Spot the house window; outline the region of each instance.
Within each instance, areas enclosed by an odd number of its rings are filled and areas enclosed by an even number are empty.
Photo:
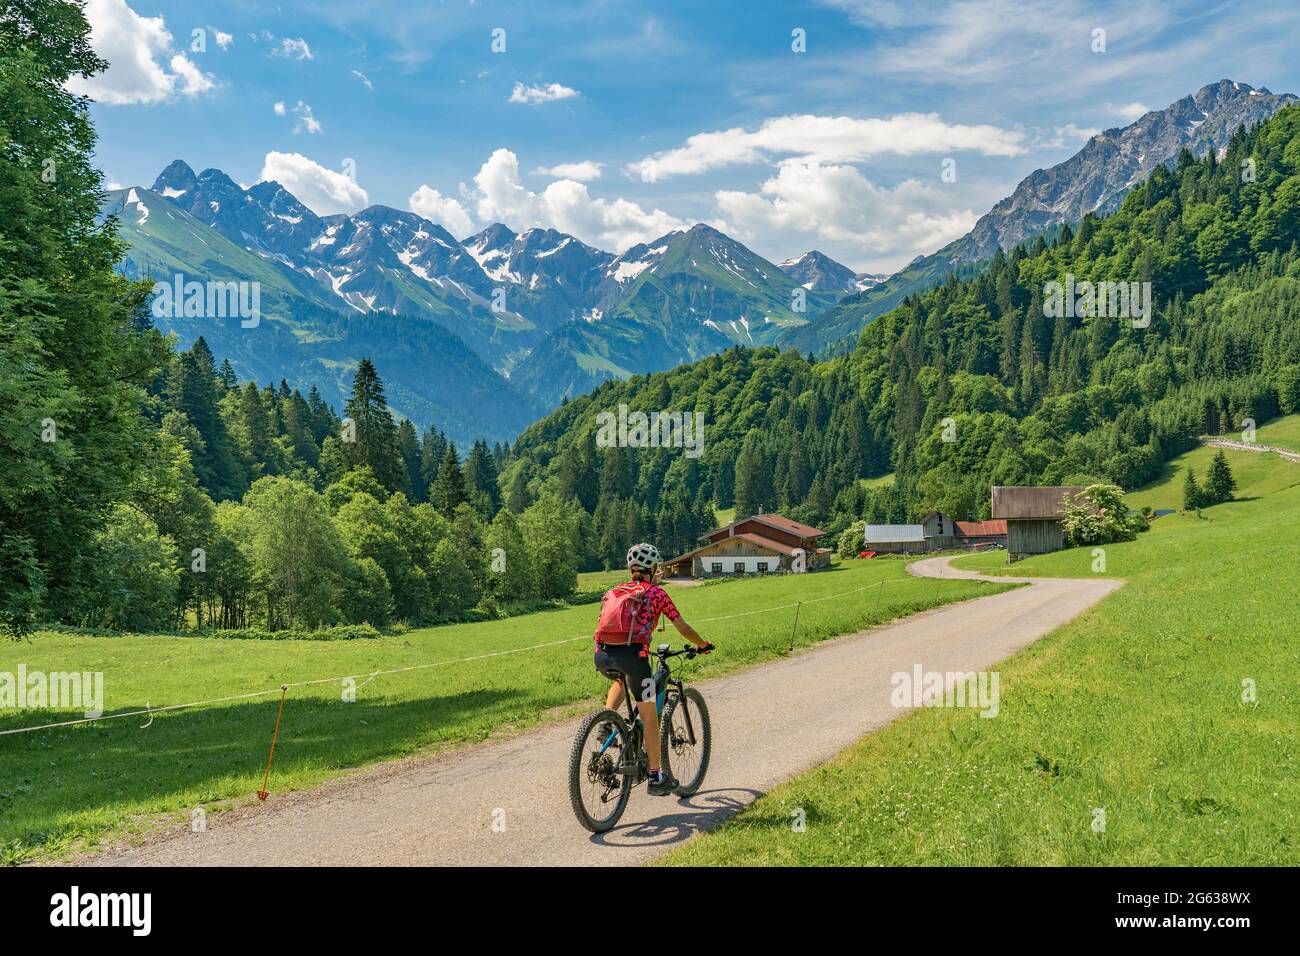
[[[720,562],[712,562],[710,568],[711,566],[711,573],[719,574],[723,572],[723,564]]]
[[[733,569],[734,573],[745,573],[745,564],[742,562],[735,562],[733,565]]]
[[[765,561],[757,562],[757,570],[761,573],[769,571],[769,563]]]

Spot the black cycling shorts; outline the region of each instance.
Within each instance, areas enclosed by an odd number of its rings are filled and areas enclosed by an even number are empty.
[[[597,671],[609,677],[611,671],[623,675],[637,700],[654,700],[653,681],[648,653],[643,654],[646,650],[646,645],[598,645],[594,657],[594,663]]]

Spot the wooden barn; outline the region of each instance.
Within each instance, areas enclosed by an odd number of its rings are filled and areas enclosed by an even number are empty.
[[[1062,523],[1068,499],[1084,490],[1084,486],[1054,486],[1042,487],[1020,486],[993,486],[992,491],[992,513],[994,520],[1005,520],[1007,529],[1007,548],[1009,559],[1059,550],[1064,547],[1065,541]]]
[[[698,548],[664,561],[665,574],[677,577],[708,577],[721,575],[811,571],[829,567],[831,550],[816,545],[825,532],[777,514],[762,514],[739,520],[701,536],[705,543]]]
[[[958,546],[970,548],[1007,547],[1008,529],[1006,520],[988,520],[984,521],[954,521]]]
[[[863,550],[881,553],[895,553],[912,554],[954,549],[1006,546],[1007,530],[1005,521],[955,521],[942,512],[934,511],[926,515],[919,524],[867,525],[864,531]]]
[[[911,554],[925,552],[929,549],[926,539],[925,530],[923,524],[903,524],[873,525],[867,524],[864,530],[863,550],[881,553],[892,553]]]

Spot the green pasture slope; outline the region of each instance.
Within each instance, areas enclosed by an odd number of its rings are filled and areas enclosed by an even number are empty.
[[[1300,466],[1269,454],[1227,453],[1246,499],[1160,520],[1136,541],[1105,547],[1106,575],[1126,578],[1127,584],[1097,607],[1000,666],[1001,715],[986,720],[970,710],[929,709],[916,712],[853,745],[830,763],[779,787],[718,831],[693,841],[664,861],[671,865],[751,864],[962,865],[1295,865],[1300,862],[1300,617],[1296,594],[1300,573]],[[1095,556],[1084,547],[1017,562],[1011,574],[1089,577]],[[1181,492],[1181,469],[1130,498],[1171,507]],[[958,566],[1007,572],[1001,553],[958,559]],[[1254,681],[1256,700],[1243,701],[1243,681]],[[793,832],[794,812],[806,814],[806,831]],[[1199,463],[1203,450],[1183,456]],[[1104,831],[1093,829],[1103,810]]]
[[[1300,463],[1289,462],[1270,452],[1251,452],[1223,449],[1237,484],[1236,498],[1246,500],[1261,497],[1300,483]],[[1221,448],[1202,446],[1177,457],[1166,463],[1158,480],[1126,495],[1126,501],[1133,509],[1148,506],[1154,509],[1181,509],[1184,476],[1188,466],[1195,471],[1198,482],[1203,483],[1210,462]],[[1258,436],[1259,443],[1287,447],[1286,436],[1276,442]],[[1293,420],[1300,424],[1300,416],[1289,416],[1278,423],[1288,424]],[[1266,428],[1260,428],[1258,435],[1262,437]],[[1158,527],[1162,517],[1152,527]]]
[[[1300,453],[1300,414],[1279,417],[1257,428],[1256,440],[1261,444],[1273,446]]]
[[[598,608],[588,604],[497,621],[424,629],[373,640],[327,642],[230,640],[184,636],[88,637],[42,632],[28,642],[0,644],[0,672],[103,671],[107,714],[267,690],[266,696],[155,715],[148,727],[146,717],[130,717],[68,728],[0,736],[0,862],[48,859],[170,819],[184,818],[197,805],[214,812],[247,800],[259,788],[282,683],[358,674],[356,702],[343,703],[341,681],[290,690],[270,784],[274,792],[303,788],[377,761],[470,742],[592,708],[606,685],[591,667],[589,638]],[[796,644],[804,645],[937,605],[999,590],[991,584],[912,580],[901,561],[862,561],[807,576],[781,576],[671,589],[682,612],[721,652],[688,665],[698,677],[717,675],[789,652],[794,602],[802,600]],[[0,731],[81,717],[67,710],[1,710]],[[366,683],[366,674],[432,662],[447,662],[442,666],[377,677]],[[582,588],[595,589],[618,575],[583,575]],[[563,788],[563,768],[557,766],[555,786]]]

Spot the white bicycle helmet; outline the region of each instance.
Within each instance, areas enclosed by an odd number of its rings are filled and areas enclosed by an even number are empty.
[[[627,554],[627,564],[630,569],[652,570],[661,563],[661,555],[656,547],[648,543],[639,543],[630,548]]]

